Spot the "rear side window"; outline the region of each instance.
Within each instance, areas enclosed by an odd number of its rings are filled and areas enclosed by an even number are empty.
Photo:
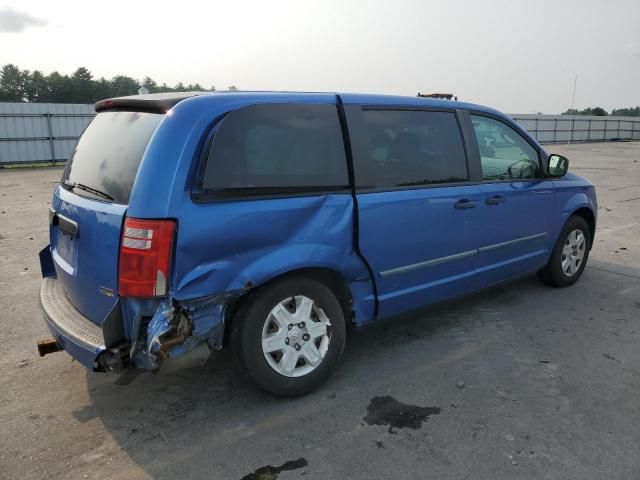
[[[300,105],[264,104],[243,108],[229,113],[221,122],[215,134],[208,156],[202,186],[205,190],[224,191],[245,191],[249,193],[262,189],[283,191],[345,187],[349,184],[346,159],[336,105]]]
[[[371,187],[375,188],[421,186],[433,184],[463,182],[468,180],[466,157],[461,135],[454,113],[428,111],[380,110],[364,110],[362,114],[364,130],[356,164],[356,178],[359,187]]]
[[[74,193],[93,198],[104,199],[111,197],[115,203],[128,204],[131,191],[143,154],[153,133],[164,116],[162,113],[123,112],[106,112],[98,114],[92,121],[81,136],[67,164],[63,177],[63,184],[75,184],[89,188],[73,188]],[[89,190],[100,192],[107,195],[94,194]]]

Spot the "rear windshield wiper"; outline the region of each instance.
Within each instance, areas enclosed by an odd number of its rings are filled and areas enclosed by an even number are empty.
[[[74,182],[67,180],[63,180],[62,184],[72,189],[77,188],[88,192],[111,201],[115,200],[111,195],[96,189],[80,183]]]

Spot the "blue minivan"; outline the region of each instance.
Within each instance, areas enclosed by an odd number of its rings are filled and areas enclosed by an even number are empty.
[[[194,349],[230,349],[241,374],[261,388],[275,395],[298,395],[313,390],[330,376],[344,351],[347,329],[450,299],[535,271],[549,285],[569,286],[582,275],[594,237],[597,207],[593,184],[568,172],[567,158],[549,154],[508,116],[487,107],[447,100],[358,94],[241,92],[145,94],[97,102],[97,115],[83,133],[54,192],[50,213],[50,244],[40,253],[43,276],[40,298],[43,315],[54,338],[39,343],[40,355],[63,349],[91,370],[122,372],[135,368],[153,369]]]

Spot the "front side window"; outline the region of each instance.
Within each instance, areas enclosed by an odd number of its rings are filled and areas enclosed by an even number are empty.
[[[471,115],[473,126],[481,156],[483,180],[532,179],[539,175],[539,163],[537,151],[517,132],[512,128],[501,122],[487,117]]]
[[[261,104],[230,112],[221,122],[215,134],[208,156],[202,187],[207,190],[223,191],[267,189],[310,189],[348,187],[349,179],[343,141],[336,107],[332,105],[305,105]]]
[[[359,187],[370,187],[375,188],[420,186],[444,183],[464,182],[468,180],[466,157],[455,113],[447,112],[395,110],[372,110],[363,110],[362,115],[364,128],[362,146],[357,154],[356,165],[356,177]]]

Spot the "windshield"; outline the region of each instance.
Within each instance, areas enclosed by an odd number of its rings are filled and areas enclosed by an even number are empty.
[[[128,204],[131,191],[141,160],[150,138],[164,115],[152,113],[120,111],[122,112],[105,112],[97,115],[83,133],[70,158],[62,178],[63,186],[73,189],[75,193],[103,200],[111,197],[115,203]],[[73,188],[76,183],[80,188]]]

